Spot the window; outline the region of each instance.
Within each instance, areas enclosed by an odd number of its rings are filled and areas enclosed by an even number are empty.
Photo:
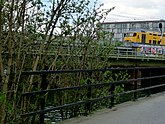
[[[156,44],[156,40],[153,40],[153,44]]]
[[[137,33],[133,33],[133,37],[137,35]]]
[[[151,44],[151,42],[153,41],[149,40],[149,44]]]
[[[149,24],[147,22],[145,25],[146,30],[147,29],[149,29]]]
[[[106,24],[106,29],[109,29],[110,27],[110,25],[108,24]]]
[[[134,23],[130,23],[130,24],[129,28],[134,29],[136,28],[136,25]]]
[[[116,24],[110,24],[110,28],[116,28]]]
[[[124,28],[127,28],[127,24],[122,24],[123,29]]]
[[[161,44],[161,41],[158,41],[158,44]]]
[[[141,23],[141,28],[144,28],[145,26],[145,24],[143,23]]]
[[[158,24],[153,22],[153,26],[154,28],[158,27]]]
[[[117,29],[117,33],[122,33],[122,29]]]
[[[132,37],[133,35],[133,33],[125,33],[125,37]]]
[[[116,24],[117,29],[118,28],[122,28],[122,25],[120,24]]]
[[[151,28],[153,26],[152,22],[149,22],[148,26]]]

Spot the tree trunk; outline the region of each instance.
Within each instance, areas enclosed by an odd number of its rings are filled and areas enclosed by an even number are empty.
[[[13,44],[14,46],[13,31],[12,32],[13,24],[13,12],[14,0],[12,0],[10,9],[9,20],[8,27],[9,25],[9,32],[8,47],[8,57],[7,68],[7,72],[4,78],[3,79],[3,87],[2,91],[4,95],[4,99],[5,98],[2,104],[2,108],[1,112],[2,116],[1,120],[1,124],[6,124],[7,122],[7,107],[8,91],[8,84],[11,72],[11,68],[13,59],[13,46],[14,48]]]

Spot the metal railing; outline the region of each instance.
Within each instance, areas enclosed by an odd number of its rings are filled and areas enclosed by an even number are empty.
[[[155,54],[155,55],[150,53],[148,54],[149,53],[138,52],[137,49],[128,48],[126,47],[127,48],[121,47],[123,48],[119,47],[115,49],[114,49],[109,56],[111,58],[115,58],[120,59],[118,58],[127,59],[133,59],[148,60],[165,60],[165,55],[163,54]]]
[[[115,47],[110,50],[109,54],[107,54],[107,58],[125,59],[131,59],[148,60],[165,60],[165,55],[164,53],[160,54],[154,54],[142,52],[137,51],[137,48],[123,47]],[[83,54],[81,50],[80,51],[76,48],[78,50],[74,52],[76,53],[71,52],[73,48],[74,47],[61,47],[63,50],[63,52],[59,54],[61,54],[67,56],[69,56],[75,54],[75,56],[82,56]],[[47,51],[48,56],[49,55],[56,55],[58,52],[57,47],[56,49],[57,45],[56,47],[51,49],[52,50]],[[30,54],[37,54],[38,50],[31,50],[27,53]],[[96,56],[101,57],[102,57],[102,54],[101,56],[99,50],[97,50],[96,54]],[[92,52],[87,52],[86,55],[90,57],[90,56],[94,56],[90,53]],[[44,50],[40,53],[43,54],[46,52],[45,50]]]
[[[47,76],[51,74],[55,74],[72,73],[78,73],[82,72],[89,73],[90,75],[95,72],[118,71],[126,71],[124,70],[130,71],[134,71],[136,76],[137,75],[137,71],[141,70],[148,70],[150,71],[154,69],[164,70],[165,68],[165,67],[133,67],[131,68],[116,68],[98,69],[94,69],[74,70],[69,70],[49,71],[45,71],[47,70],[41,71],[28,71],[22,72],[22,75],[41,75],[42,80],[41,81],[41,91],[37,91],[29,92],[22,93],[22,98],[24,99],[25,97],[34,96],[38,96],[36,95],[42,96],[40,100],[40,109],[35,111],[27,112],[20,114],[21,118],[32,116],[34,116],[38,114],[40,115],[39,120],[40,120],[40,124],[43,124],[44,122],[44,114],[52,111],[66,108],[73,106],[81,105],[83,104],[85,105],[88,112],[92,111],[91,110],[92,103],[94,103],[102,100],[109,99],[110,101],[110,107],[113,107],[116,96],[121,96],[125,94],[133,93],[133,95],[134,101],[138,97],[137,93],[141,91],[147,90],[148,95],[150,95],[150,90],[155,88],[162,87],[164,88],[165,87],[165,83],[163,81],[161,84],[155,85],[151,85],[151,83],[148,84],[148,87],[146,87],[138,88],[137,83],[139,81],[146,80],[157,79],[162,78],[164,81],[165,76],[164,74],[138,78],[135,76],[135,78],[125,80],[121,80],[112,82],[105,82],[93,84],[92,85],[91,80],[87,80],[86,85],[77,86],[67,87],[52,89],[45,89],[45,87],[44,87],[47,81]],[[86,100],[82,100],[71,103],[67,103],[62,105],[56,106],[54,106],[50,108],[45,108],[45,94],[50,93],[57,93],[61,91],[66,91],[81,90],[83,89],[87,89],[87,91],[84,95],[88,96]],[[92,95],[92,89],[100,88],[101,87],[109,87],[109,95],[100,97],[93,98]],[[115,91],[117,86],[122,84],[129,83],[133,82],[133,86],[134,88],[132,90],[126,91],[119,93],[116,94]]]

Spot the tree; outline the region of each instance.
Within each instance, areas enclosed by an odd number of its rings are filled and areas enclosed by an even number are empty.
[[[21,72],[24,70],[34,70],[44,69],[46,64],[50,70],[75,68],[85,68],[92,67],[95,65],[89,64],[92,60],[89,61],[86,54],[91,49],[91,45],[93,45],[97,43],[100,37],[102,37],[101,33],[101,27],[99,24],[99,22],[104,20],[107,14],[115,8],[104,11],[100,10],[103,5],[97,5],[97,1],[93,3],[93,8],[89,0],[53,0],[49,3],[50,7],[42,2],[41,0],[0,0],[0,78],[2,87],[0,97],[0,105],[1,103],[0,114],[1,124],[9,122],[11,118],[16,119],[17,110],[16,105],[17,100],[18,102],[18,93],[31,91],[34,87],[33,83],[35,79],[33,75],[29,77],[25,80],[31,83],[28,85],[19,83],[21,79]],[[76,61],[73,58],[73,54],[80,54],[81,53],[83,58]],[[70,55],[66,57],[65,54],[67,52],[63,46],[70,46]],[[56,46],[53,56],[49,57],[50,49],[54,48]],[[78,49],[72,48],[77,44],[81,44]],[[38,89],[40,86],[38,83]],[[23,109],[27,109],[26,107]],[[70,62],[68,61],[73,60]]]

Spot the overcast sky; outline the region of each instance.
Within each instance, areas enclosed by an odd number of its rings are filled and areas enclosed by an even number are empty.
[[[136,20],[153,20],[164,19],[165,21],[165,0],[98,0],[100,4],[101,3],[104,3],[104,7],[102,8],[106,9],[111,8],[115,6],[115,9],[111,11],[106,20],[107,21],[119,21]],[[50,2],[47,2],[52,0],[42,0],[48,7],[50,4]],[[91,0],[91,2],[93,1],[97,1],[95,0]]]
[[[115,6],[115,8],[114,10],[110,12],[106,21],[119,21],[136,20],[150,20],[161,19],[165,19],[165,0],[100,0],[101,3],[104,3],[104,8],[107,9]]]

